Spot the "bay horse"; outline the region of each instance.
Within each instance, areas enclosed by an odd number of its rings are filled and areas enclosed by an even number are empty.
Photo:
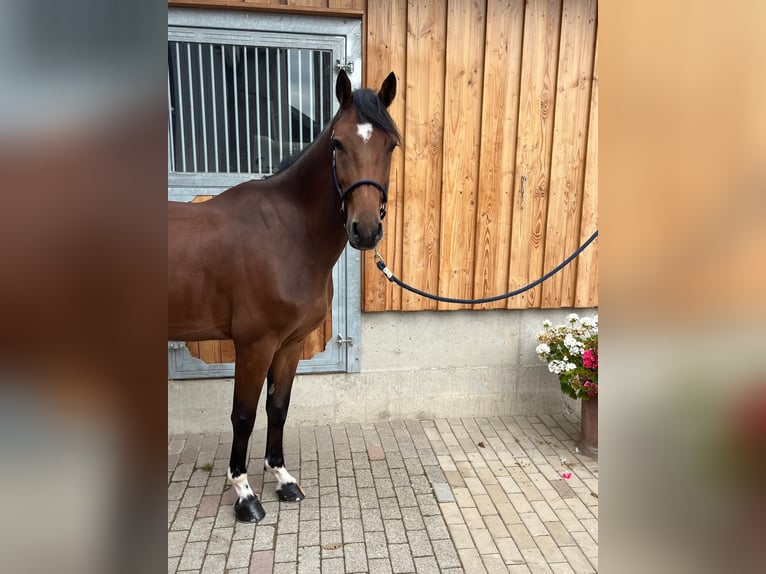
[[[340,107],[327,128],[287,167],[266,179],[242,183],[203,203],[168,202],[168,339],[183,341],[233,339],[235,350],[235,384],[231,417],[233,439],[227,476],[238,497],[234,507],[238,521],[259,522],[266,513],[247,481],[246,455],[263,383],[267,381],[266,411],[268,420],[264,468],[275,474],[277,495],[281,501],[299,501],[306,497],[294,477],[286,469],[283,454],[283,428],[286,420],[293,381],[306,336],[324,321],[333,297],[332,270],[347,242],[359,250],[373,249],[382,237],[392,153],[400,141],[400,134],[387,110],[396,95],[396,77],[391,71],[378,90],[360,89],[353,91],[346,73],[341,69],[334,88]]]

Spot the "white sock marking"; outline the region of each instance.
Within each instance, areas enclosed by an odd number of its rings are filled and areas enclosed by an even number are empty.
[[[372,135],[373,130],[373,126],[369,123],[363,124],[357,124],[357,133],[364,143],[367,143],[370,139]]]
[[[247,499],[249,496],[253,496],[254,494],[249,484],[246,473],[241,474],[235,478],[232,477],[231,470],[227,468],[227,478],[234,488],[240,501]]]
[[[289,484],[293,483],[297,484],[297,480],[287,471],[285,467],[271,467],[268,462],[268,460],[264,461],[265,466],[268,470],[272,472],[278,482],[277,490],[280,490],[284,484]]]

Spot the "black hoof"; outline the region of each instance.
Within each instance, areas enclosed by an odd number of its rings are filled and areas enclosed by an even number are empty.
[[[283,485],[276,491],[280,501],[295,502],[301,501],[305,498],[305,494],[297,483],[288,483]]]
[[[234,506],[236,518],[242,522],[258,522],[264,518],[266,514],[261,504],[256,496],[252,495],[242,501],[238,499]]]

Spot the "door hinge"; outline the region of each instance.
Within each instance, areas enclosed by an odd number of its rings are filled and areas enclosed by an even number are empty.
[[[341,63],[342,60],[336,59],[335,68],[336,71],[344,70],[348,74],[353,74],[354,70],[354,64],[353,60],[349,60],[344,64]]]
[[[179,350],[184,348],[185,344],[184,342],[168,342],[168,349],[171,350]]]
[[[354,341],[352,337],[349,337],[345,338],[339,333],[336,338],[336,344],[340,346],[346,344],[350,346],[354,346]]]

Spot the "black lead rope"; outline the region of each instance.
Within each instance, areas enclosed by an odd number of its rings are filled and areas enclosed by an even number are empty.
[[[479,304],[488,303],[512,297],[520,294],[537,286],[557,273],[565,267],[592,243],[598,237],[598,230],[596,230],[579,248],[556,267],[538,279],[525,286],[510,292],[504,294],[486,298],[478,299],[463,299],[444,297],[427,293],[405,283],[395,276],[386,265],[376,248],[374,257],[378,268],[389,280],[404,289],[426,298],[446,303],[467,304]]]

